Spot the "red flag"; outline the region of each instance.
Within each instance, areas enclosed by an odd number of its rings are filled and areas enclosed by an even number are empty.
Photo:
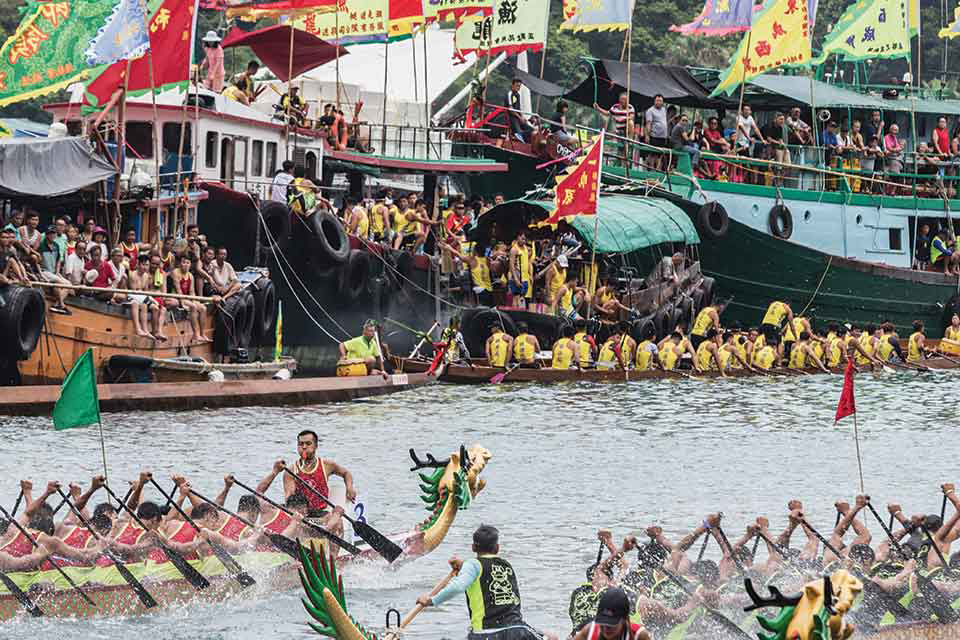
[[[189,74],[196,11],[195,0],[165,0],[149,20],[150,45],[153,55],[145,55],[131,61],[127,88],[130,93],[151,89],[150,61],[152,57],[153,67],[153,86],[159,88],[169,84],[187,82]],[[97,106],[106,105],[115,90],[123,86],[123,77],[127,67],[127,60],[121,60],[108,67],[87,86],[87,101]]]
[[[844,382],[841,394],[836,411],[835,423],[846,416],[856,413],[854,394],[854,376],[853,361],[849,359],[844,376]]]
[[[555,224],[564,217],[579,215],[595,215],[597,211],[597,198],[600,184],[601,164],[603,149],[603,132],[594,141],[584,156],[579,162],[568,169],[565,175],[556,178],[556,185],[554,202],[555,208],[548,220],[540,224]]]

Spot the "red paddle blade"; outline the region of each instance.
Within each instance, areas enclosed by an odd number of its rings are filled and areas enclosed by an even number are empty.
[[[502,372],[493,376],[489,381],[492,384],[497,384],[501,383],[505,376],[507,372]]]

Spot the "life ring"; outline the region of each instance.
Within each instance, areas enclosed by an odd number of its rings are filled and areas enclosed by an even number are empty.
[[[3,337],[2,352],[5,356],[13,360],[26,360],[31,356],[37,345],[43,327],[45,314],[45,303],[42,293],[37,289],[8,285],[1,294],[5,304],[0,309],[0,333]]]
[[[270,239],[272,238],[278,250],[285,251],[290,247],[292,231],[291,212],[285,204],[274,201],[268,201],[260,207],[260,214],[262,218],[262,226],[260,230],[260,250],[271,256],[272,252]]]
[[[726,235],[729,227],[729,217],[724,207],[716,201],[709,202],[700,207],[697,216],[699,226],[702,232],[712,238],[718,239]]]
[[[254,317],[253,322],[253,339],[259,343],[269,336],[276,318],[277,302],[276,289],[274,283],[268,278],[261,278],[253,284]]]
[[[227,354],[234,349],[243,348],[249,346],[253,331],[254,305],[252,295],[249,290],[245,290],[224,300],[222,307],[216,314],[213,348],[217,354]]]
[[[773,236],[782,239],[788,239],[792,236],[793,226],[793,221],[791,212],[785,205],[779,204],[771,208],[768,217],[768,222],[770,231]]]
[[[710,306],[714,300],[715,279],[711,277],[704,277],[700,286],[703,292],[702,305],[703,307]]]
[[[347,259],[350,252],[350,244],[345,230],[339,219],[327,210],[319,210],[308,217],[306,223],[311,232],[311,259],[316,259],[318,264],[343,264]]]
[[[366,251],[358,250],[350,250],[346,263],[340,268],[340,274],[338,286],[338,291],[341,297],[351,302],[356,301],[367,291],[370,278],[371,268],[370,256]]]

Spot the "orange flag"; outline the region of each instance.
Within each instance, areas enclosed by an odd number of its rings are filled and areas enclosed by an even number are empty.
[[[579,215],[595,215],[597,211],[597,202],[600,183],[603,142],[603,133],[601,132],[578,163],[569,167],[564,175],[556,178],[557,181],[554,200],[555,208],[548,220],[541,224],[555,224],[562,218]]]

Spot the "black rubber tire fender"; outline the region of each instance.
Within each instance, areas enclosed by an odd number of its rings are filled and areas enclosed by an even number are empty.
[[[238,319],[237,347],[246,348],[250,346],[253,342],[255,315],[256,315],[255,303],[253,292],[248,288],[235,295],[240,298],[242,305],[242,312]]]
[[[388,260],[391,264],[393,268],[389,270],[391,279],[394,281],[396,290],[401,291],[408,287],[412,287],[413,277],[415,269],[415,259],[413,255],[406,251],[392,251]]]
[[[517,333],[516,324],[508,314],[495,309],[483,308],[470,316],[468,324],[461,324],[465,343],[472,357],[477,358],[485,357],[485,348],[486,342],[490,335],[491,326],[497,325],[501,326],[507,334],[515,337]]]
[[[792,214],[789,209],[785,205],[779,204],[772,207],[768,215],[768,222],[770,233],[774,236],[781,239],[788,239],[792,236],[793,226],[793,221]]]
[[[701,289],[703,292],[702,306],[705,307],[713,304],[715,297],[715,280],[711,277],[704,277],[701,284]]]
[[[275,285],[269,278],[261,278],[254,283],[253,288],[254,311],[253,332],[253,339],[258,343],[269,337],[276,319],[277,307],[277,297]]]
[[[262,250],[266,255],[272,255],[269,237],[272,237],[279,251],[285,251],[291,246],[292,226],[291,212],[285,204],[274,201],[267,201],[261,205],[260,212],[262,219],[260,230],[260,242]]]
[[[341,267],[338,288],[339,293],[342,298],[351,302],[355,301],[369,291],[371,268],[371,259],[367,251],[360,250],[351,250],[345,264]]]
[[[375,318],[379,320],[389,316],[392,308],[393,298],[393,290],[391,282],[388,278],[383,276],[373,278],[370,283],[371,297],[371,308]]]
[[[673,330],[673,326],[670,326],[673,311],[671,307],[665,306],[656,311],[653,316],[653,320],[656,330],[656,336],[658,341],[664,338],[667,334]]]
[[[643,341],[643,336],[652,329],[655,337],[657,332],[657,328],[654,320],[655,316],[651,315],[634,321],[632,325],[630,334],[633,339],[639,343]]]
[[[213,347],[214,351],[219,354],[228,354],[232,349],[249,346],[253,327],[253,308],[252,295],[247,289],[224,300],[215,317],[215,327]]]
[[[698,225],[701,231],[709,237],[717,239],[724,237],[728,231],[729,225],[729,216],[724,207],[719,203],[714,201],[706,203],[700,207],[697,216]]]
[[[133,368],[140,369],[148,369],[153,367],[153,359],[149,357],[123,354],[112,355],[108,360],[107,366],[114,369],[129,369]]]
[[[2,353],[13,360],[27,360],[36,348],[43,328],[45,317],[45,305],[43,294],[37,289],[13,285],[9,285],[3,290],[4,305],[0,310],[0,333],[3,337]]]
[[[311,258],[317,260],[318,264],[342,264],[346,262],[351,251],[348,237],[341,221],[329,211],[322,210],[314,213],[306,220],[307,225],[311,232]]]

